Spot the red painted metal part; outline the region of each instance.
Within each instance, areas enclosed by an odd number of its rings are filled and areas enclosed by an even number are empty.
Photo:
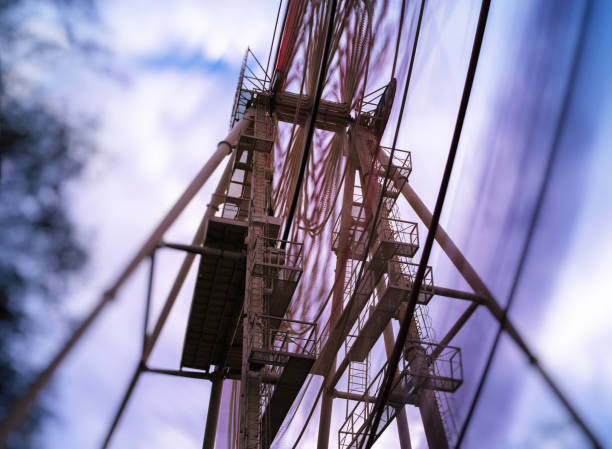
[[[282,74],[283,76],[286,75],[292,51],[296,41],[301,20],[304,13],[306,1],[304,0],[295,0],[290,3],[288,12],[286,26],[281,41],[280,49],[276,63],[276,70]]]

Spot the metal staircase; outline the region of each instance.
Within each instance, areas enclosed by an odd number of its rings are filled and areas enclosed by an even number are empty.
[[[369,382],[369,375],[370,363],[369,358],[367,355],[362,361],[351,361],[348,366],[347,385],[347,392],[349,396],[358,397],[362,396],[366,392]],[[357,336],[349,334],[349,335],[345,342],[345,353],[349,352],[351,347]],[[353,401],[351,399],[347,399],[346,404],[346,417],[349,413],[349,408],[352,408]]]
[[[386,363],[365,389],[359,376],[361,366],[368,363],[368,355],[392,318],[399,318],[405,313],[418,266],[410,261],[418,249],[417,224],[400,220],[395,202],[411,169],[410,154],[396,150],[388,174],[396,182],[388,182],[384,194],[379,220],[375,228],[368,226],[375,202],[367,197],[379,198],[388,168],[380,165],[375,154],[369,162],[360,157],[363,175],[361,184],[366,188],[356,187],[351,212],[348,258],[365,260],[362,280],[356,281],[356,266],[352,271],[345,286],[344,310],[332,333],[332,324],[328,323],[321,334],[322,343],[321,358],[337,344],[333,339],[324,340],[329,333],[345,341],[345,355],[349,361],[347,385],[347,416],[337,435],[340,449],[356,447],[372,432],[376,440],[405,404],[428,404],[427,419],[440,420],[443,426],[443,443],[438,447],[447,447],[454,434],[454,422],[445,394],[456,390],[462,382],[461,359],[458,348],[436,346],[427,304],[433,295],[432,269],[428,267],[418,295],[410,341],[406,346],[389,400],[384,406],[382,419],[377,429],[369,428],[369,420],[387,368]],[[332,249],[338,251],[340,244],[340,218],[333,228]],[[340,326],[350,327],[350,331],[343,335]],[[366,243],[373,232],[370,248]],[[403,161],[397,161],[395,157],[403,157]],[[380,147],[377,151],[389,151]],[[354,309],[361,311],[355,315]]]

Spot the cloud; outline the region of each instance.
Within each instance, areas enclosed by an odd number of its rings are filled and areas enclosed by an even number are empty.
[[[101,12],[106,28],[100,37],[121,56],[133,57],[154,52],[163,52],[170,44],[201,51],[203,58],[209,60],[227,60],[230,64],[239,65],[247,45],[266,56],[274,25],[277,4],[271,2],[264,5],[258,2],[198,2],[183,0],[169,3],[160,1],[153,2],[141,0],[127,2],[118,0],[106,3]]]

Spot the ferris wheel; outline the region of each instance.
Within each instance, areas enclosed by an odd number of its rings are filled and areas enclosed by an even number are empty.
[[[399,447],[411,448],[405,405],[418,407],[428,448],[443,449],[460,446],[467,424],[457,423],[451,396],[463,385],[462,350],[451,342],[479,306],[488,310],[529,359],[597,448],[597,441],[543,368],[484,282],[439,222],[480,54],[490,2],[483,0],[449,154],[435,207],[430,211],[409,182],[413,167],[411,152],[396,145],[410,88],[426,8],[426,0],[414,4],[367,0],[292,1],[279,14],[266,65],[247,49],[242,65],[230,118],[230,130],[192,182],[99,303],[2,424],[2,438],[23,420],[28,408],[63,359],[140,263],[150,257],[152,279],[154,255],[161,247],[186,253],[157,321],[149,327],[149,307],[146,312],[142,357],[102,446],[107,447],[141,373],[153,372],[212,381],[203,448],[215,448],[224,380],[232,380],[227,428],[228,447],[262,449],[286,444],[298,410],[310,410],[292,447],[297,447],[320,402],[317,448],[326,449],[332,441],[341,449],[371,447],[396,421]],[[179,369],[153,369],[146,364],[195,260],[199,259]],[[165,242],[164,234],[219,165],[226,166],[191,243]],[[460,291],[436,285],[429,257],[435,241],[473,291]],[[438,296],[470,303],[444,336],[438,336],[429,315],[429,303]],[[332,430],[332,414],[341,415],[340,426]],[[384,25],[394,21],[393,33],[384,32]],[[419,222],[405,219],[408,208]]]

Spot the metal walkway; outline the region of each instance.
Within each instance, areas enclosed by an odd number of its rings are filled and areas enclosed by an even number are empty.
[[[212,365],[226,365],[233,371],[240,372],[242,353],[241,339],[235,338],[240,328],[240,315],[244,301],[246,261],[245,240],[248,228],[246,222],[214,217],[209,222],[204,244],[207,247],[221,250],[220,255],[206,254],[201,257],[185,338],[181,362],[181,367],[191,368],[208,371]],[[242,257],[229,256],[223,251],[244,253]]]

